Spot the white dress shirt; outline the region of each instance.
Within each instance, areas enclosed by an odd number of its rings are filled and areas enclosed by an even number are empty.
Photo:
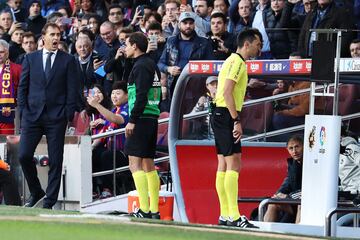
[[[45,71],[47,56],[48,58],[48,52],[51,52],[49,51],[48,50],[44,48],[43,51],[42,60],[43,58],[43,70]],[[53,55],[51,57],[51,67],[52,67],[57,53],[58,51],[57,49],[56,51],[52,51],[53,53]]]

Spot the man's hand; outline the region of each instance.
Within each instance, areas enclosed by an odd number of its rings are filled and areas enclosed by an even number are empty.
[[[8,32],[9,35],[12,35],[15,30],[19,28],[21,28],[21,22],[13,22]]]
[[[180,10],[181,14],[183,12],[193,12],[192,8],[188,3],[187,5],[181,4],[180,6]]]
[[[104,61],[96,59],[95,58],[93,64],[94,70],[97,70],[104,62]]]
[[[271,197],[273,198],[282,199],[287,198],[288,195],[280,192],[275,194]]]
[[[234,143],[238,143],[240,141],[242,134],[242,127],[240,122],[234,122],[233,135],[234,138],[236,139]]]
[[[149,52],[157,50],[157,43],[155,42],[150,42],[149,40],[148,47],[146,53],[150,53]]]
[[[177,76],[180,75],[181,71],[180,67],[176,66],[169,66],[167,69],[168,73],[173,76]]]
[[[117,51],[115,56],[115,60],[119,59],[121,57],[125,56],[125,48],[123,47],[119,47]]]
[[[133,123],[128,123],[125,128],[125,136],[126,138],[130,137],[133,133],[135,126],[135,124]]]

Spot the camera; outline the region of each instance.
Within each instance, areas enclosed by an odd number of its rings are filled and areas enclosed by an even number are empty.
[[[212,46],[214,51],[217,51],[219,47],[219,40],[215,38],[211,38],[211,40]]]

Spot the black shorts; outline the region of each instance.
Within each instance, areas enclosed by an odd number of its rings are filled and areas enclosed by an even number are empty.
[[[135,126],[133,133],[130,137],[126,138],[124,151],[126,155],[138,157],[143,158],[153,158],[155,157],[157,137],[158,124],[158,120],[154,118],[139,118]]]
[[[241,141],[235,143],[236,139],[233,136],[233,132],[234,122],[227,108],[221,107],[216,107],[213,112],[211,118],[211,125],[214,132],[216,148],[217,148],[217,153],[226,156],[230,156],[236,153],[241,153]]]

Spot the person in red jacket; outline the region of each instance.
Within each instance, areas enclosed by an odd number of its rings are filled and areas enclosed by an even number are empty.
[[[9,44],[4,40],[0,39],[0,134],[14,134],[14,124],[15,112],[17,93],[17,89],[21,72],[21,66],[17,64],[10,62],[9,57]]]

